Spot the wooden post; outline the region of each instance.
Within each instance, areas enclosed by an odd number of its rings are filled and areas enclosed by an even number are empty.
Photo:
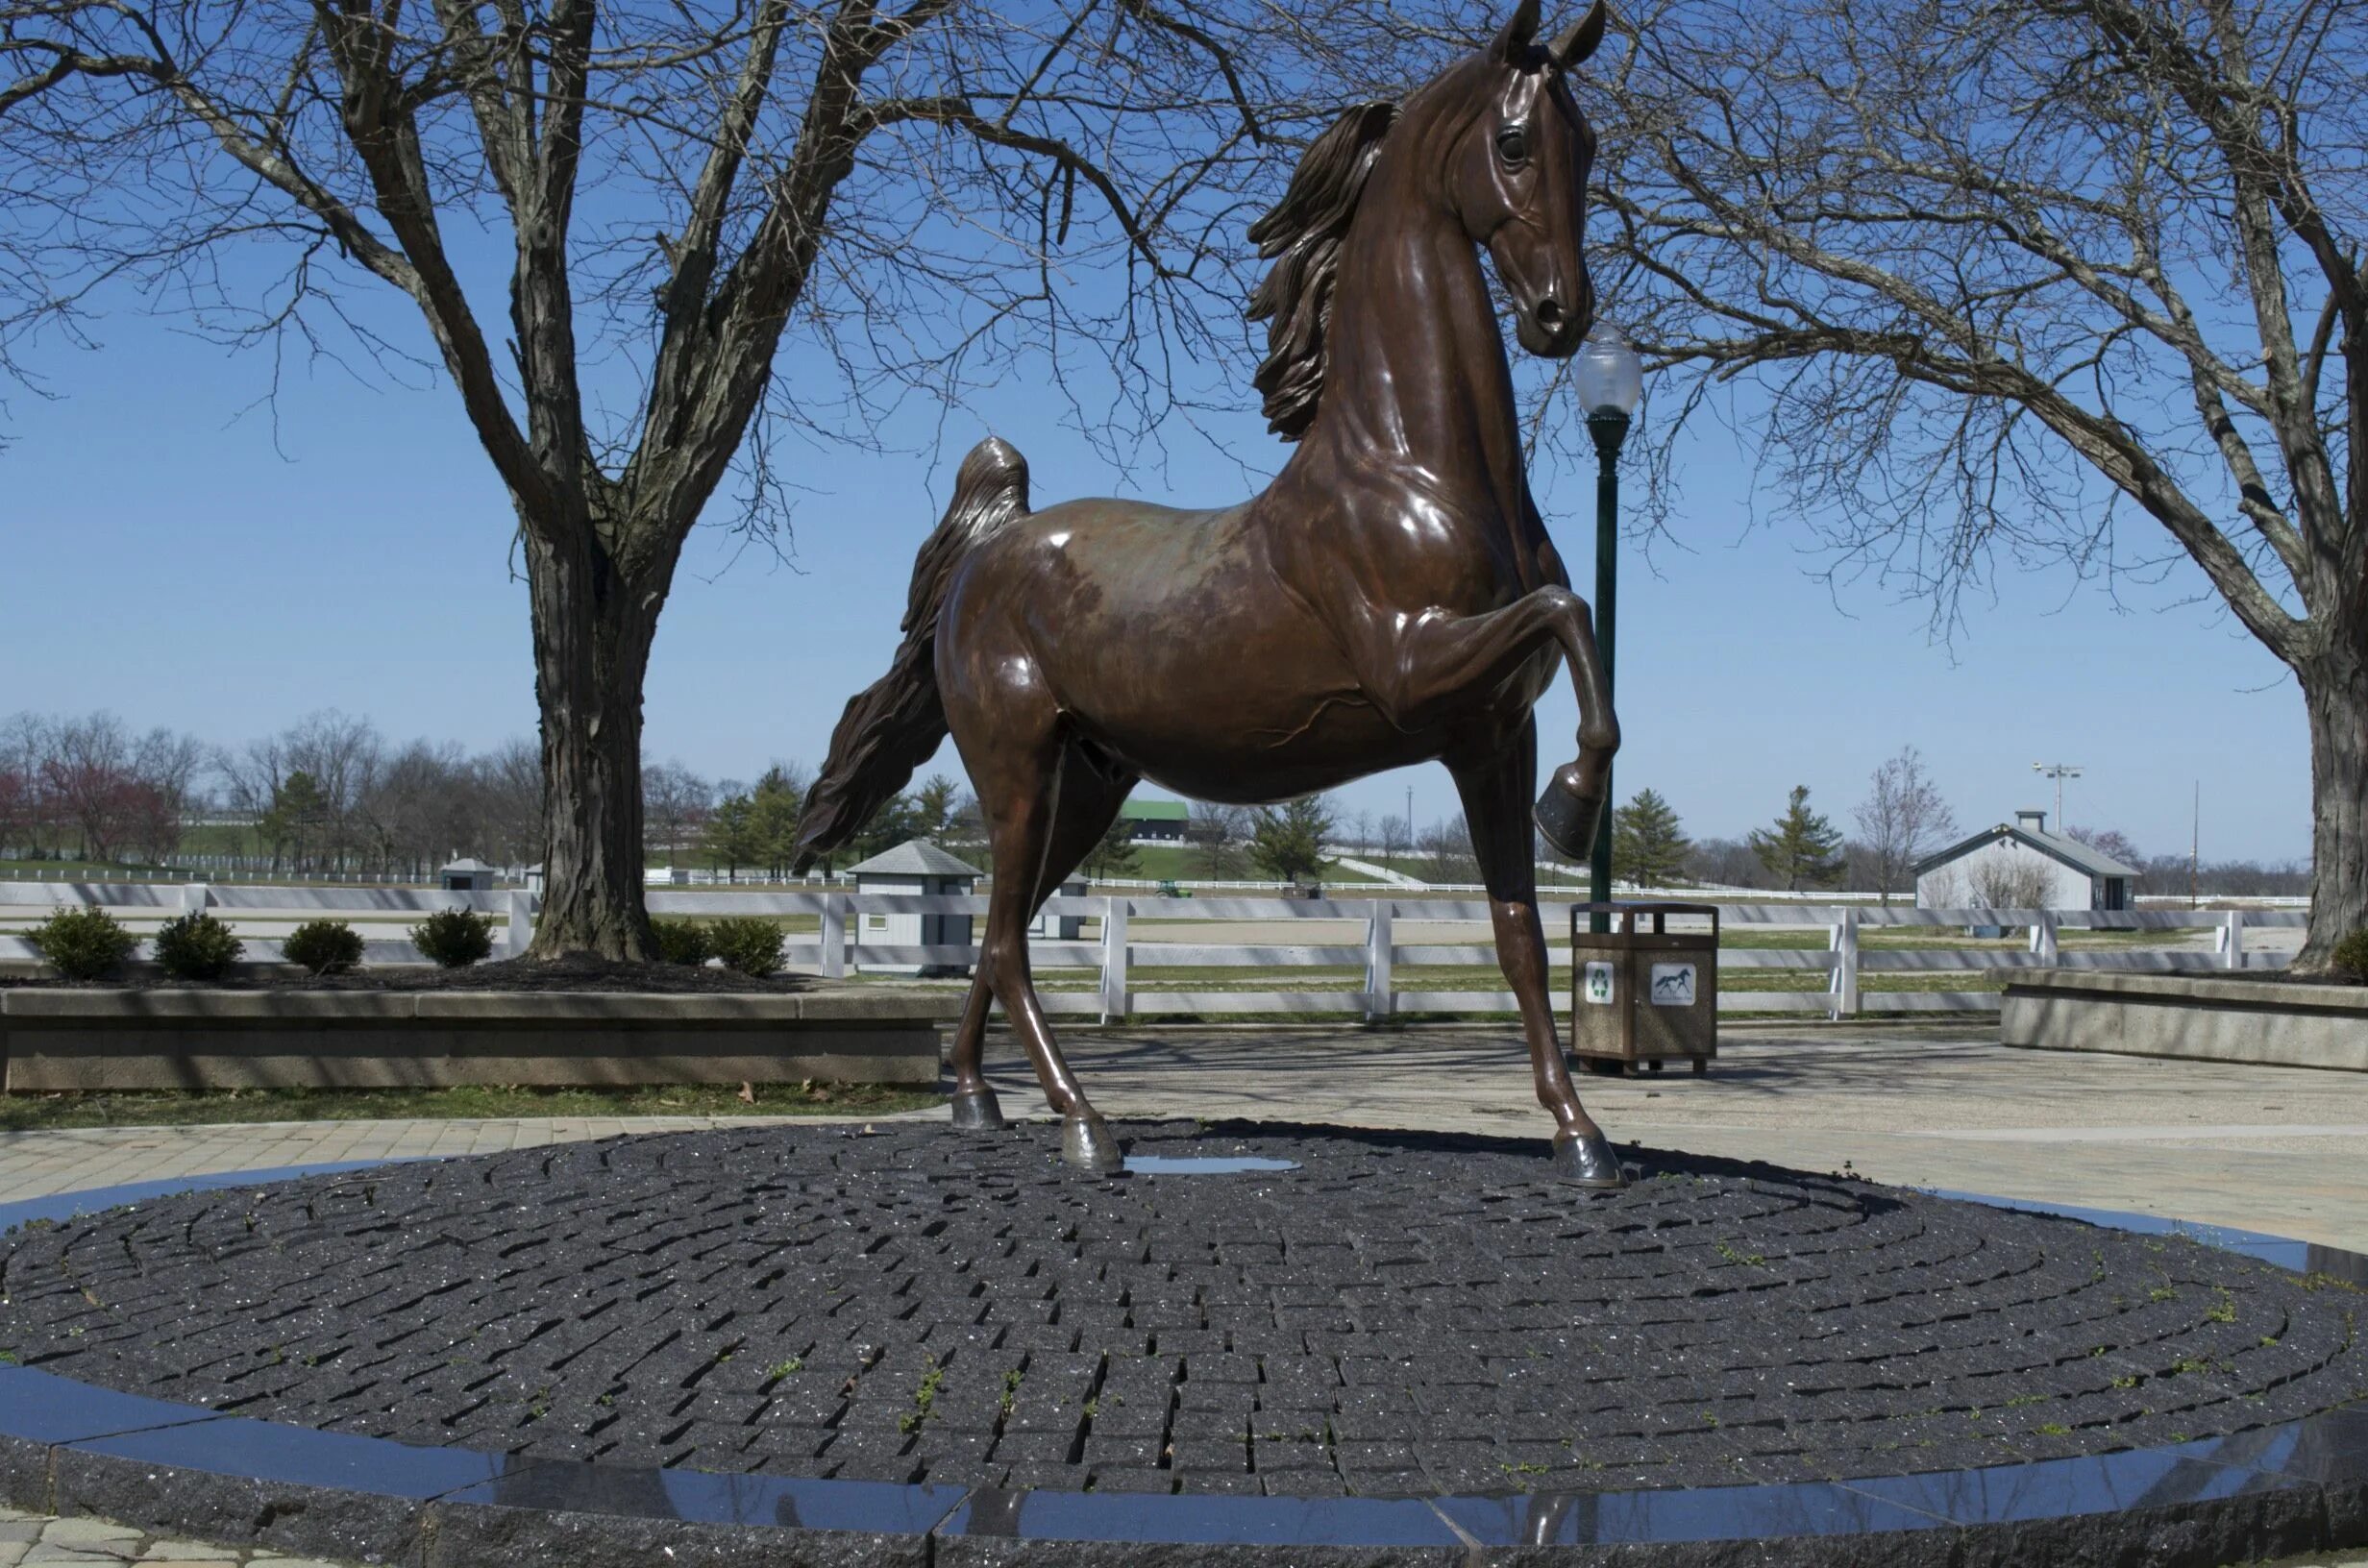
[[[1129,898],[1123,894],[1106,897],[1103,917],[1101,994],[1102,1019],[1104,1023],[1124,1021],[1128,1013],[1128,931]]]
[[[849,900],[845,894],[827,893],[823,895],[821,917],[822,973],[826,978],[840,979],[846,974],[846,923]]]
[[[2230,969],[2240,969],[2246,967],[2244,948],[2244,913],[2240,910],[2232,909],[2225,912],[2219,942],[2222,968]]]
[[[2040,910],[2038,919],[2032,927],[2030,933],[2030,950],[2049,966],[2057,965],[2060,959],[2059,937],[2059,917],[2054,910]]]
[[[194,916],[206,913],[210,900],[210,890],[206,883],[192,882],[184,886],[182,905],[185,915]]]
[[[1833,1000],[1832,1017],[1837,1019],[1858,1016],[1860,1005],[1859,963],[1859,910],[1853,905],[1840,910],[1840,921],[1830,928],[1832,949],[1837,956],[1831,990]]]
[[[1372,913],[1369,928],[1366,1015],[1369,1025],[1387,1021],[1394,1011],[1393,946],[1393,900],[1386,898],[1371,899]]]

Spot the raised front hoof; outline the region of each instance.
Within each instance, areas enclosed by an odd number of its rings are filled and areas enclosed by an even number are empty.
[[[1122,1168],[1122,1156],[1116,1139],[1098,1115],[1088,1114],[1065,1116],[1062,1128],[1062,1159],[1071,1166],[1099,1175],[1115,1174]]]
[[[951,1124],[954,1130],[968,1132],[990,1132],[1002,1130],[1007,1126],[997,1096],[992,1089],[983,1087],[974,1091],[957,1092],[950,1097]]]
[[[1558,852],[1570,861],[1589,859],[1593,849],[1601,805],[1601,797],[1579,793],[1569,776],[1573,770],[1566,768],[1558,772],[1537,801],[1533,815],[1540,832]]]
[[[1609,1140],[1598,1132],[1591,1135],[1558,1134],[1553,1142],[1552,1164],[1558,1176],[1568,1183],[1591,1188],[1608,1190],[1625,1188],[1629,1184]]]

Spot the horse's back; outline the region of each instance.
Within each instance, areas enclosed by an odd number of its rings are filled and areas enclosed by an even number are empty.
[[[939,674],[950,721],[966,752],[1024,712],[1063,718],[1137,773],[1204,798],[1273,798],[1414,759],[1408,737],[1392,729],[1364,699],[1341,646],[1304,597],[1288,589],[1273,569],[1270,537],[1250,506],[1191,511],[1119,499],[1067,502],[1027,516],[982,545],[950,594],[940,628]]]

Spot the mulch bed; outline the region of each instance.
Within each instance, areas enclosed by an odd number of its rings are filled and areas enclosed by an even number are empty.
[[[1651,1175],[1620,1193],[1584,1193],[1553,1180],[1542,1141],[1234,1123],[1114,1123],[1129,1153],[1292,1161],[1284,1171],[1087,1177],[1061,1165],[1052,1125],[969,1137],[908,1123],[654,1136],[390,1167],[170,1198],[13,1234],[0,1247],[0,1346],[20,1362],[101,1385],[271,1420],[542,1459],[1022,1488],[1385,1496],[1606,1490],[1876,1476],[2090,1455],[2269,1427],[2368,1393],[2354,1290],[2192,1242],[1974,1206],[1849,1178],[1657,1151],[1641,1153]]]
[[[583,952],[553,960],[505,960],[447,970],[429,968],[363,968],[325,977],[283,969],[237,974],[218,982],[194,982],[156,974],[124,976],[99,983],[30,978],[0,978],[0,988],[74,989],[167,990],[334,992],[611,992],[687,994],[728,993],[792,993],[814,989],[820,982],[813,976],[787,973],[762,979],[723,968],[612,961]]]

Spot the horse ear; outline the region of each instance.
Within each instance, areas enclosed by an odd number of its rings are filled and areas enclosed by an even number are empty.
[[[1502,62],[1517,66],[1524,62],[1541,23],[1541,0],[1518,0],[1516,9],[1496,37],[1491,53]]]
[[[1608,18],[1605,0],[1596,0],[1584,16],[1547,44],[1547,51],[1552,68],[1559,73],[1584,61],[1594,54],[1604,35]]]

